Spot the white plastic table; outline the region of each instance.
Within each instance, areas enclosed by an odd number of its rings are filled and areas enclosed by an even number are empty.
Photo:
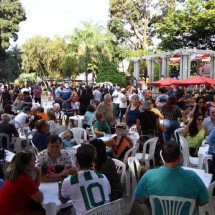
[[[44,198],[42,204],[43,208],[46,210],[46,214],[49,215],[56,215],[59,210],[67,207],[72,205],[72,201],[69,201],[66,203],[65,204],[61,203],[58,197],[58,182],[46,182],[48,183],[42,182],[39,188],[42,193],[43,191]]]
[[[85,116],[77,115],[76,116],[72,116],[68,118],[71,120],[74,120],[78,122],[78,127],[83,128],[83,122],[85,118],[83,117]]]
[[[181,167],[184,169],[193,171],[201,178],[205,185],[208,190],[209,188],[209,186],[212,180],[213,175],[205,172],[205,171],[201,169],[197,169],[188,167]]]

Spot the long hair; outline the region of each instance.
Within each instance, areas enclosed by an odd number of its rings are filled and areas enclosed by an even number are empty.
[[[190,124],[189,125],[189,134],[192,138],[193,137],[197,135],[199,131],[197,127],[196,121],[200,115],[201,116],[204,118],[204,117],[202,113],[198,113],[196,114],[195,114]]]
[[[92,139],[94,140],[90,141],[90,145],[91,144],[95,147],[97,154],[97,156],[95,162],[96,167],[97,171],[100,171],[101,167],[103,164],[107,159],[106,148],[105,144],[102,140],[98,139]]]
[[[195,101],[197,104],[197,106],[195,110],[194,115],[198,113],[199,111],[199,106],[198,102],[201,100],[205,101],[203,100],[205,99],[201,96],[197,97]],[[203,115],[204,118],[205,116],[205,106],[202,106],[201,110]]]
[[[166,104],[163,105],[162,110],[162,111],[167,112],[171,112],[173,110],[173,106],[177,104],[177,98],[175,96],[171,96],[169,97],[168,98],[168,99],[166,103]]]
[[[6,168],[5,178],[10,181],[16,180],[17,179],[19,175],[24,174],[28,174],[26,167],[30,162],[33,157],[33,154],[30,152],[19,152],[14,156],[7,169]]]

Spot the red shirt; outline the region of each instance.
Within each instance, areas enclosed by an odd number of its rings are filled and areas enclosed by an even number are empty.
[[[0,191],[0,214],[3,215],[9,215],[15,213],[16,213],[29,209],[30,202],[31,196],[39,191],[37,184],[34,182],[32,177],[27,175],[21,175],[14,181],[12,181],[6,180],[2,187]]]

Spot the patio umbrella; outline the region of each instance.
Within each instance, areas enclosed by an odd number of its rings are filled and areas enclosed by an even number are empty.
[[[211,85],[215,85],[215,79],[213,78],[209,78],[202,76],[193,76],[195,77],[191,77],[187,79],[181,81],[181,84],[184,85],[198,85],[202,84]]]
[[[149,84],[156,85],[165,86],[176,85],[180,85],[181,84],[181,80],[179,80],[172,78],[165,78],[167,79],[162,79],[158,81],[152,82]]]

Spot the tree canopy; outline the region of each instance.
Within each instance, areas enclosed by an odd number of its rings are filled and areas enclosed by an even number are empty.
[[[17,34],[19,30],[19,23],[22,21],[26,20],[25,11],[20,1],[18,0],[0,0],[0,51],[6,50],[9,46],[10,44],[9,40],[12,39],[15,41],[18,39],[18,35]]]

